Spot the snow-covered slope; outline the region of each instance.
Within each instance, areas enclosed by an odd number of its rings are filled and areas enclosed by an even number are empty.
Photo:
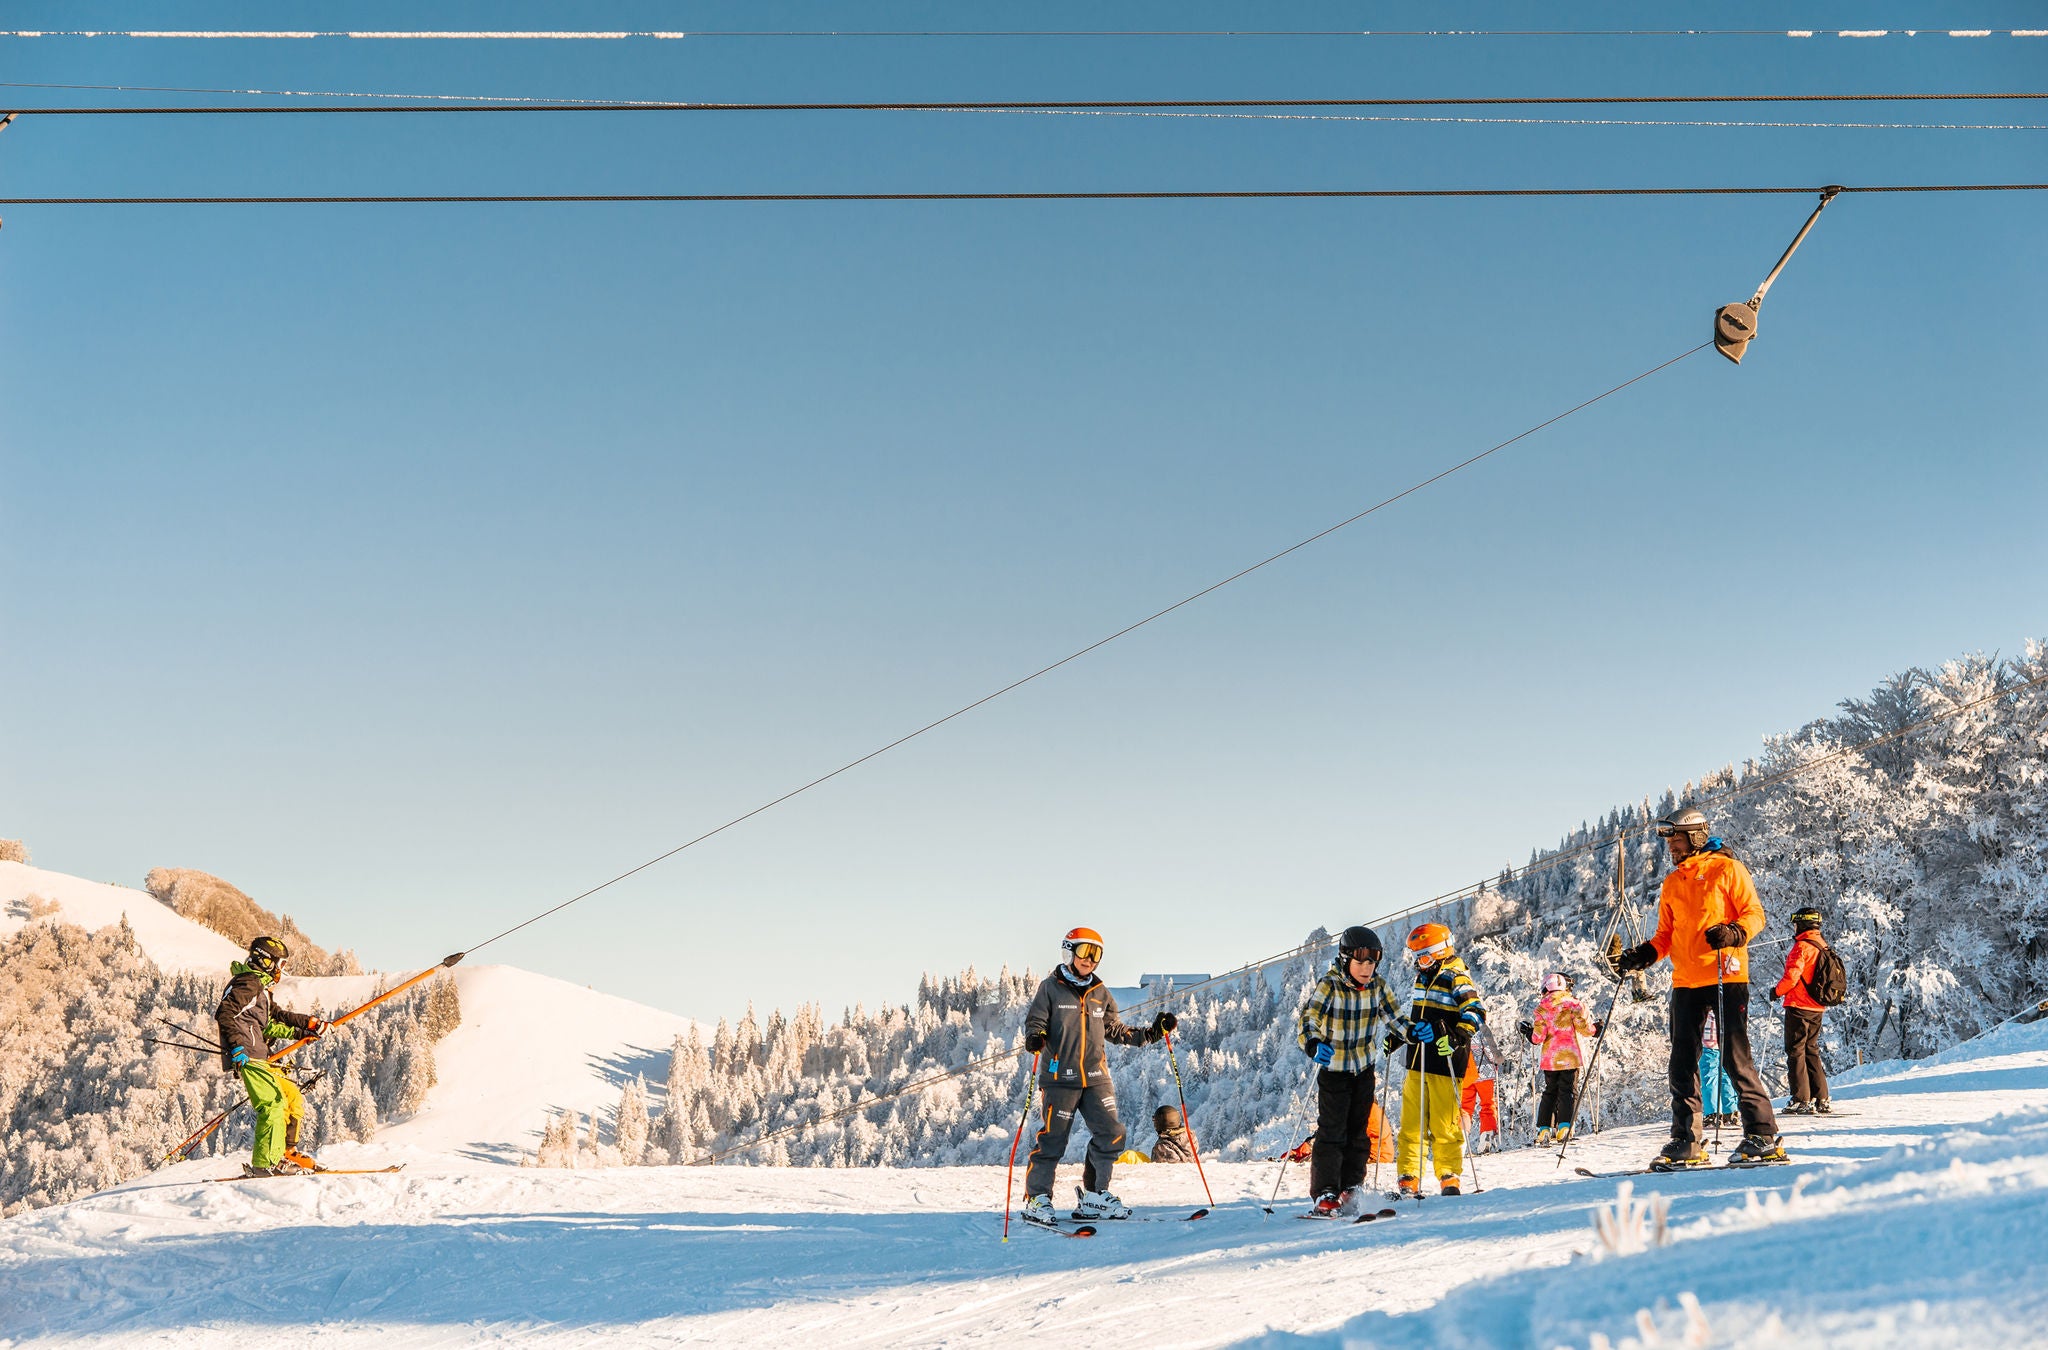
[[[144,952],[164,971],[225,972],[228,963],[243,954],[240,948],[228,939],[181,916],[144,891],[87,880],[23,864],[0,861],[0,936],[11,934],[24,925],[29,896],[55,901],[61,908],[53,917],[92,930],[120,923],[125,916]]]
[[[1258,1209],[1275,1180],[1272,1163],[1210,1166],[1220,1209],[1199,1224],[1170,1221],[1202,1198],[1193,1167],[1127,1167],[1116,1188],[1162,1223],[1112,1225],[1085,1243],[1025,1229],[1000,1242],[1003,1168],[843,1171],[719,1167],[562,1172],[507,1168],[407,1149],[403,1174],[211,1184],[223,1165],[196,1162],[85,1200],[0,1222],[0,1339],[206,1347],[257,1334],[342,1346],[671,1344],[1273,1346],[1496,1350],[1613,1345],[2008,1347],[2041,1343],[2048,1299],[2048,1025],[2007,1029],[1927,1064],[1878,1066],[1838,1092],[1839,1117],[1788,1121],[1794,1167],[1635,1178],[1635,1192],[1669,1197],[1672,1245],[1596,1262],[1592,1214],[1616,1198],[1617,1182],[1579,1178],[1533,1149],[1478,1160],[1483,1193],[1404,1205],[1397,1219],[1369,1225],[1306,1223]],[[1656,1147],[1660,1129],[1614,1130],[1573,1148],[1574,1161],[1596,1169],[1637,1164]],[[338,1149],[332,1161],[381,1162],[394,1152],[381,1143]]]
[[[568,1109],[587,1114],[616,1106],[623,1083],[636,1073],[648,1075],[659,1101],[670,1042],[693,1024],[686,1018],[513,967],[462,964],[454,972],[462,1007],[462,1025],[434,1047],[438,1081],[420,1113],[383,1128],[378,1140],[399,1148],[458,1152],[508,1163],[531,1151],[548,1113]],[[243,955],[239,945],[177,914],[145,892],[14,863],[0,863],[0,936],[21,928],[30,895],[58,902],[57,918],[94,929],[127,920],[144,952],[162,968],[225,977],[229,964]],[[289,1008],[351,1009],[416,970],[348,977],[285,978],[279,997]]]

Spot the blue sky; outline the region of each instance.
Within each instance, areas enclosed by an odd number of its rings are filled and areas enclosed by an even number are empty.
[[[0,834],[26,838],[42,866],[132,885],[158,864],[210,869],[380,967],[421,965],[578,892],[1704,339],[1714,307],[1748,296],[1811,206],[1784,199],[565,207],[6,208],[0,239]],[[766,1004],[904,1000],[923,970],[1046,964],[1072,923],[1106,932],[1110,975],[1223,968],[1489,874],[1595,813],[1744,755],[1903,667],[2043,636],[2044,194],[1842,198],[1773,291],[1742,369],[1706,354],[916,743],[497,945],[489,955],[705,1018]],[[20,120],[0,138],[0,194],[1243,188],[1983,181],[2048,179],[2048,131],[1561,126],[956,114]],[[1983,90],[2041,88],[2048,40],[1663,39],[738,39],[564,44],[0,40],[14,81],[696,100],[1234,97]],[[435,28],[1277,27],[1267,10],[1218,5],[1058,7],[441,4]],[[1711,120],[2048,123],[2025,103],[1651,112]],[[1927,7],[1811,5],[1660,10],[1669,27],[1928,23]],[[1292,6],[1285,27],[1527,25],[1509,6]],[[19,3],[10,27],[164,27],[152,6]],[[295,6],[294,27],[421,27],[412,6]],[[272,6],[186,5],[179,27],[275,27]],[[21,102],[231,101],[191,96],[20,90]],[[1565,6],[1555,27],[1628,26],[1628,6]],[[2024,25],[2027,7],[1981,5],[1971,26]]]

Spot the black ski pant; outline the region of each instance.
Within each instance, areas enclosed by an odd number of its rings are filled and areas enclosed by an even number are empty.
[[[1791,1100],[1795,1102],[1823,1102],[1829,1100],[1829,1089],[1819,1048],[1824,1015],[1819,1011],[1788,1006],[1784,1009],[1785,1025],[1785,1043]]]
[[[1671,1000],[1669,1083],[1672,1095],[1672,1139],[1696,1143],[1703,1139],[1700,1061],[1705,1021],[1713,1013],[1718,1024],[1723,1070],[1735,1088],[1745,1135],[1777,1136],[1778,1131],[1769,1095],[1756,1069],[1748,1036],[1749,987],[1746,981],[1692,988],[1673,988]]]
[[[1576,1102],[1576,1069],[1543,1070],[1543,1088],[1536,1116],[1536,1128],[1541,1129],[1573,1125]]]
[[[1079,1113],[1090,1131],[1083,1185],[1090,1190],[1107,1190],[1115,1161],[1123,1151],[1125,1134],[1118,1116],[1113,1087],[1105,1082],[1084,1087],[1058,1086],[1042,1088],[1043,1106],[1040,1127],[1036,1133],[1025,1184],[1025,1196],[1052,1195],[1056,1169],[1065,1152],[1075,1115]]]
[[[1368,1067],[1355,1072],[1320,1069],[1317,1076],[1318,1112],[1310,1163],[1310,1192],[1312,1196],[1354,1188],[1363,1183],[1373,1142],[1369,1123],[1375,1094],[1375,1071]]]

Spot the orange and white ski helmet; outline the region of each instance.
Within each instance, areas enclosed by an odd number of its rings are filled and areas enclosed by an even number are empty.
[[[1407,948],[1414,953],[1418,964],[1428,966],[1453,954],[1453,945],[1450,932],[1446,926],[1438,923],[1426,923],[1412,930],[1406,941]]]
[[[1077,949],[1090,946],[1094,948],[1092,959],[1099,961],[1102,956],[1104,944],[1100,934],[1091,928],[1077,927],[1070,930],[1063,939],[1061,945],[1064,952],[1071,958],[1077,954]],[[1089,956],[1088,952],[1079,952],[1086,960]]]

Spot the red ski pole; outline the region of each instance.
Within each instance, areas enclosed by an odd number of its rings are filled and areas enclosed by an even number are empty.
[[[1040,1055],[1034,1052],[1031,1067],[1031,1072],[1027,1082],[1027,1092],[1023,1110],[1009,1156],[1006,1184],[1003,1233],[1002,1242],[1007,1242],[1010,1220],[1013,1189],[1015,1155],[1021,1140],[1022,1131],[1029,1115],[1039,1065]]]
[[[1209,1205],[1213,1208],[1215,1201],[1206,1181],[1206,1176],[1201,1164],[1196,1136],[1188,1114],[1181,1077],[1173,1044],[1172,1032],[1162,1028],[1162,1033],[1169,1052],[1169,1060],[1172,1070],[1180,1103],[1183,1124],[1187,1129],[1189,1143]]]

